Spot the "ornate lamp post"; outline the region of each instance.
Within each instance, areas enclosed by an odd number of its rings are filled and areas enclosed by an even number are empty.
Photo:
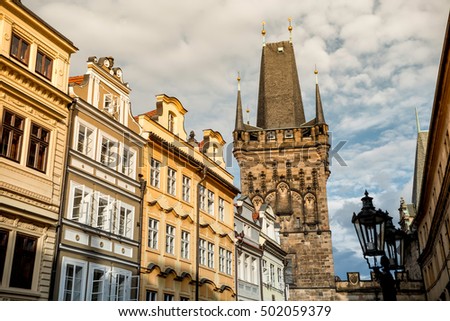
[[[373,198],[365,190],[365,196],[361,200],[363,204],[361,211],[357,214],[353,213],[352,222],[353,223],[362,249],[363,255],[367,262],[370,269],[374,271],[375,275],[381,286],[383,295],[383,300],[388,301],[396,300],[396,283],[390,271],[391,270],[397,270],[402,268],[402,252],[403,246],[401,245],[403,237],[402,232],[394,227],[392,220],[388,213],[374,207],[372,202]],[[387,251],[384,250],[386,245]]]

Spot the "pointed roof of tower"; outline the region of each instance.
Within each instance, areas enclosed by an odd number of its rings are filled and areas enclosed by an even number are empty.
[[[240,76],[238,72],[238,79],[237,77],[238,85],[237,101],[236,110],[235,130],[235,131],[240,130],[238,131],[244,130],[244,125],[243,116],[242,105],[240,89]]]
[[[257,120],[257,126],[266,129],[274,128],[299,127],[305,122],[305,118],[301,94],[300,86],[295,59],[293,44],[287,41],[273,43],[266,43],[262,50],[258,103]]]
[[[317,67],[314,71],[314,72],[316,76],[316,124],[324,124],[326,123],[325,120],[322,105],[320,94],[318,79],[318,72]]]

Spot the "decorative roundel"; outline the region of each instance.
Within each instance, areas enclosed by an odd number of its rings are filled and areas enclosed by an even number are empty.
[[[105,67],[109,68],[110,64],[110,63],[109,59],[105,59],[103,63]]]
[[[121,78],[122,77],[122,73],[121,69],[118,69],[116,72],[117,77]]]

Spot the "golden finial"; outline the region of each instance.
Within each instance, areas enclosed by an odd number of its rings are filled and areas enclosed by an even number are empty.
[[[316,65],[315,64],[315,68],[314,72],[316,79],[316,84],[318,84],[318,74],[319,72]]]
[[[265,37],[266,33],[265,26],[265,21],[262,21],[262,29],[261,33],[263,37],[263,46],[265,46]]]
[[[238,70],[238,75],[237,79],[238,83],[238,89],[240,92],[240,80],[241,80],[240,76],[240,72]]]
[[[291,22],[292,22],[292,18],[288,18],[289,23],[288,30],[290,34],[290,38],[289,42],[292,43],[292,32],[293,28]]]

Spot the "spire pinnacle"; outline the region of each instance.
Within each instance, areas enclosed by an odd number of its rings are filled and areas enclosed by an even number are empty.
[[[289,23],[288,30],[290,34],[289,39],[289,43],[292,43],[292,32],[293,28],[291,22],[292,22],[292,18],[288,18]]]
[[[235,131],[240,131],[244,130],[244,126],[243,115],[241,98],[240,87],[240,74],[238,71],[238,78],[237,76],[238,86],[237,101],[236,110],[235,129]]]
[[[417,106],[415,109],[416,120],[417,132],[418,134],[421,130],[420,127],[420,123],[418,113]]]
[[[314,73],[316,77],[316,124],[325,124],[325,120],[323,110],[320,94],[319,86],[318,81],[318,71],[316,65],[315,68]]]
[[[265,21],[262,21],[262,29],[261,33],[263,38],[263,48],[266,44],[266,40],[265,37],[266,33],[265,26]]]

